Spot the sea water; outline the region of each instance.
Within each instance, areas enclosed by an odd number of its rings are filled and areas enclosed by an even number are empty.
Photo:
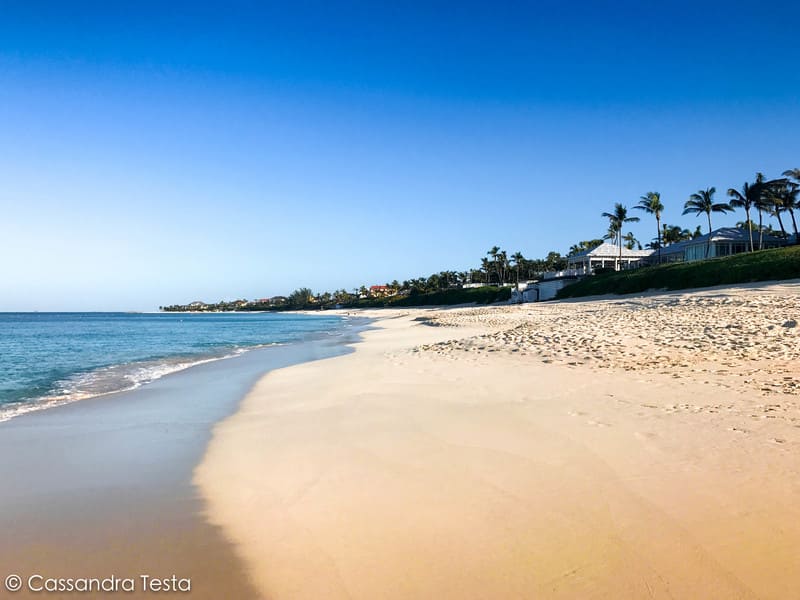
[[[115,313],[0,313],[0,422],[17,415],[82,399],[139,387],[163,376],[205,362],[230,358],[254,348],[302,341],[328,335],[342,335],[348,326],[348,320],[340,317],[275,313],[165,313],[147,314]]]

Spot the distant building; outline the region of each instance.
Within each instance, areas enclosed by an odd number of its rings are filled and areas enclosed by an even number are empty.
[[[396,294],[396,290],[390,286],[384,285],[374,285],[369,287],[369,297],[385,297],[392,296]]]

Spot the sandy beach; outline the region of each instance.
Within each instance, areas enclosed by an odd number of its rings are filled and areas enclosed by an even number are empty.
[[[194,478],[206,501],[207,518],[231,540],[260,596],[267,598],[791,598],[800,590],[800,326],[800,282],[560,303],[483,308],[371,311],[375,324],[351,354],[271,371],[254,386],[237,413],[219,424]]]

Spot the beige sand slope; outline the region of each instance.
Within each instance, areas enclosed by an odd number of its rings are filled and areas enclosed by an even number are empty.
[[[208,500],[209,518],[233,539],[265,598],[793,598],[800,589],[800,413],[790,387],[764,391],[743,383],[753,377],[708,372],[731,352],[724,345],[695,372],[679,366],[631,371],[624,360],[610,368],[616,338],[630,341],[632,319],[619,316],[631,305],[607,300],[600,302],[438,312],[386,313],[353,354],[269,373],[253,390],[238,413],[220,425],[195,479]],[[558,355],[558,345],[536,348],[520,327],[547,329],[553,318],[570,319],[569,310],[584,314],[566,330],[595,341],[594,360]],[[767,294],[785,299],[774,314],[763,308],[753,319],[789,320],[783,313],[799,306],[798,286],[717,294],[721,308],[739,297],[762,302]],[[670,319],[651,309],[649,321],[636,312],[642,336],[650,327],[670,330]],[[675,295],[651,301],[678,301],[674,317],[682,322],[698,296]],[[703,304],[700,331],[714,318],[714,306]],[[799,338],[784,333],[776,347],[790,350]],[[432,327],[414,319],[423,313],[444,326]]]

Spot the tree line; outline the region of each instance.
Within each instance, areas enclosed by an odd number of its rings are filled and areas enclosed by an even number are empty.
[[[420,277],[400,281],[396,279],[385,284],[380,294],[373,294],[366,285],[352,288],[315,293],[308,287],[298,288],[288,296],[259,301],[235,300],[207,304],[203,303],[179,304],[158,307],[161,311],[170,312],[267,311],[295,310],[357,306],[383,305],[387,296],[409,298],[408,306],[416,298],[477,285],[499,288],[525,280],[535,278],[545,271],[556,271],[566,268],[567,258],[554,251],[549,252],[546,257],[540,259],[526,258],[520,251],[510,255],[498,246],[493,246],[475,268],[459,271],[447,270]]]
[[[768,180],[758,171],[753,182],[745,182],[740,189],[732,188],[727,189],[728,203],[716,200],[716,187],[702,189],[690,195],[683,207],[683,215],[693,214],[706,217],[709,235],[712,230],[712,214],[732,212],[738,208],[744,209],[745,221],[736,224],[748,231],[749,251],[753,252],[756,248],[753,234],[757,233],[758,249],[763,249],[763,238],[765,234],[776,235],[785,239],[789,238],[783,218],[788,215],[791,220],[795,242],[800,245],[795,210],[800,210],[800,168],[785,170],[781,177]],[[661,220],[665,208],[659,192],[647,192],[633,208],[653,216],[656,224],[656,236],[647,246],[657,251],[658,261],[661,262],[661,248],[672,243],[700,235],[700,227],[692,234],[678,226],[662,225]],[[627,248],[632,248],[635,240],[630,232],[626,237],[622,233],[625,224],[640,221],[639,217],[629,216],[627,207],[620,203],[616,203],[612,212],[604,212],[601,216],[609,220],[609,228],[603,239],[610,239],[618,246],[621,259],[623,243],[627,240]],[[780,229],[779,233],[763,223],[765,215],[777,218]],[[710,234],[706,246],[706,257],[710,253],[711,238]],[[757,213],[758,223],[753,223],[752,212]]]

